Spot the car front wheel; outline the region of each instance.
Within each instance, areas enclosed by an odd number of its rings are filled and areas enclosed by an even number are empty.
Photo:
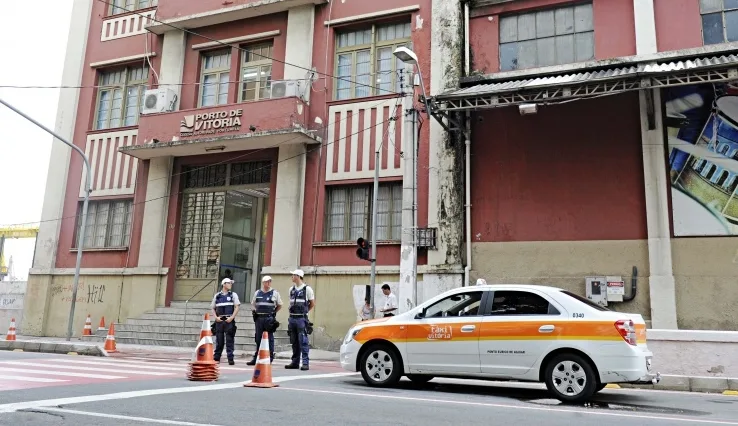
[[[578,355],[571,353],[565,353],[554,357],[548,364],[546,368],[545,380],[548,391],[561,401],[569,403],[579,403],[584,402],[590,398],[597,390],[597,382],[594,370],[588,361]]]
[[[395,350],[388,345],[384,344],[375,344],[364,352],[360,364],[360,371],[364,380],[371,386],[376,387],[389,387],[394,385],[400,380],[402,372],[402,364]]]

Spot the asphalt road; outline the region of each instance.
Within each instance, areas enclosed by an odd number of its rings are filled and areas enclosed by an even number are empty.
[[[557,426],[584,425],[729,425],[738,425],[738,397],[661,391],[606,389],[585,405],[564,405],[550,398],[541,385],[436,379],[426,385],[418,386],[404,380],[394,389],[376,389],[367,387],[359,375],[345,372],[334,362],[314,362],[308,372],[285,370],[282,362],[273,364],[273,376],[279,387],[270,389],[243,388],[243,384],[251,379],[252,369],[241,361],[234,367],[222,366],[218,382],[190,382],[185,379],[186,362],[182,361],[131,360],[9,352],[0,352],[0,425],[37,425],[53,423],[64,425],[131,425],[154,424],[192,425],[287,425],[293,423],[304,425],[415,425],[504,424]]]

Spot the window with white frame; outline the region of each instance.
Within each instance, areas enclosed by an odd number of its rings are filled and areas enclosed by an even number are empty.
[[[228,90],[229,88],[231,49],[203,53],[202,61],[201,84],[199,101],[200,107],[204,107],[227,104],[228,100]]]
[[[152,7],[157,4],[157,0],[112,0],[110,7],[110,14],[113,15],[119,14],[126,13],[130,11],[142,9]]]
[[[130,239],[132,223],[133,199],[109,200],[89,201],[84,243],[83,248],[88,249],[121,248],[128,247]],[[74,247],[78,247],[78,239],[81,228],[82,203],[80,203],[78,212],[79,216],[77,220],[77,232],[74,243]]]
[[[703,41],[705,45],[716,44],[738,41],[738,0],[700,0],[700,10],[702,21],[702,25]]]
[[[142,98],[147,86],[149,70],[147,65],[137,65],[100,72],[96,111],[95,112],[95,129],[97,130],[137,125],[142,106]]]
[[[327,188],[327,197],[325,231],[325,240],[333,242],[354,241],[361,237],[371,239],[371,208],[373,185],[353,185],[349,186],[331,186]],[[377,240],[384,241],[397,241],[401,239],[402,183],[379,184],[379,191],[377,195]]]
[[[411,48],[411,29],[410,22],[380,25],[373,25],[367,28],[346,32],[336,33],[336,51],[335,58],[336,74],[334,96],[336,100],[340,100],[396,93],[401,92],[401,80],[400,76],[405,69],[405,64],[392,54],[395,49],[402,46]],[[404,78],[409,78],[409,73],[404,73]]]
[[[585,61],[594,59],[594,32],[592,3],[587,3],[501,17],[499,34],[500,66],[501,71],[507,71],[565,64]]]
[[[241,94],[240,98],[241,102],[265,99],[269,99],[271,95],[272,65],[273,41],[256,45],[248,46],[243,49],[241,71]]]

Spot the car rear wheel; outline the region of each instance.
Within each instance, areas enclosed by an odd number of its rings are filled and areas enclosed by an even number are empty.
[[[597,390],[597,379],[593,368],[588,361],[578,355],[571,353],[564,353],[553,358],[546,367],[545,380],[548,391],[554,395],[559,400],[570,403],[579,403],[588,400]]]
[[[435,377],[433,376],[427,375],[423,375],[411,374],[406,376],[408,377],[407,378],[416,384],[423,384],[427,383]]]
[[[389,387],[395,385],[401,377],[402,369],[402,365],[401,361],[393,348],[385,344],[375,344],[366,350],[362,356],[360,364],[360,371],[367,384],[374,387]]]

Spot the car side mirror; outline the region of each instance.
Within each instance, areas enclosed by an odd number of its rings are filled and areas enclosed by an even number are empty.
[[[425,310],[421,310],[420,312],[416,313],[415,317],[413,318],[418,319],[423,319],[425,316]]]

